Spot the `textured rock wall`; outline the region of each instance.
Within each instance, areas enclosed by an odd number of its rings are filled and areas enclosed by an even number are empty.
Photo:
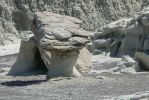
[[[6,42],[11,41],[13,41],[14,40],[13,35],[13,34],[17,34],[17,31],[15,27],[15,24],[12,19],[13,19],[12,12],[15,8],[14,8],[15,6],[13,2],[11,1],[13,0],[1,0],[0,3],[0,44],[6,44]]]
[[[126,55],[135,56],[133,55],[137,52],[143,52],[149,54],[149,7],[145,7],[141,12],[139,12],[137,16],[133,18],[122,19],[111,23],[101,27],[95,32],[94,36],[94,40],[93,44],[95,45],[95,49],[100,51],[103,52],[100,50],[109,51],[111,52],[111,56],[121,56]]]
[[[1,0],[0,3],[0,43],[4,44],[11,40],[12,42],[15,40],[13,36],[14,33],[20,37],[25,37],[27,33],[30,33],[30,29],[32,21],[31,22],[32,18],[33,12],[46,10],[75,17],[79,18],[79,19],[83,20],[83,27],[88,30],[93,30],[100,26],[123,17],[128,17],[132,16],[138,11],[143,8],[143,7],[148,5],[149,0]],[[8,41],[4,41],[4,40],[8,40]]]

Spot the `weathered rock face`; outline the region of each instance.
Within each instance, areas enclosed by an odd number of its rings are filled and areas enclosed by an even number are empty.
[[[12,67],[8,74],[9,75],[17,76],[22,75],[38,74],[46,74],[48,70],[47,69],[40,56],[40,54],[37,46],[36,45],[36,41],[33,37],[31,38],[30,39],[25,41],[21,41],[21,45],[19,54],[17,58],[17,60]]]
[[[80,72],[84,73],[85,72],[89,72],[90,69],[92,65],[92,58],[91,60],[92,56],[90,52],[89,52],[87,48],[84,48],[80,50],[80,54],[79,57],[75,66],[78,70]]]
[[[64,16],[48,12],[44,11],[45,12],[39,12],[35,14],[34,22],[32,28],[33,28],[34,36],[37,42],[38,47],[40,51],[41,56],[43,60],[49,71],[48,72],[47,76],[50,77],[63,75],[66,76],[71,76],[73,73],[73,69],[79,56],[79,50],[83,48],[89,40],[88,37],[89,33],[81,29],[81,21],[75,18],[69,17]]]
[[[88,37],[90,33],[84,30],[80,27],[82,22],[79,20],[78,19],[66,16],[64,16],[52,13],[45,11],[43,12],[39,12],[35,14],[35,18],[34,19],[32,28],[33,30],[34,36],[37,41],[39,47],[47,49],[56,49],[62,51],[72,50],[76,49],[77,50],[83,48],[81,47],[86,45],[85,44],[89,41]]]
[[[21,47],[19,56],[17,61],[11,69],[9,73],[9,75],[18,75],[26,73],[30,71],[34,71],[34,68],[40,69],[36,66],[40,65],[38,61],[36,56],[34,56],[38,54],[35,52],[39,50],[40,54],[40,56],[38,53],[39,58],[44,60],[40,62],[44,62],[43,66],[45,66],[48,71],[47,75],[47,79],[57,76],[71,76],[73,75],[74,67],[76,63],[79,56],[79,50],[85,47],[89,40],[88,35],[89,37],[89,33],[81,28],[81,21],[77,19],[72,17],[64,16],[45,11],[43,12],[37,12],[34,17],[33,21],[32,30],[34,34],[33,40],[34,39],[35,39],[35,43],[33,45],[32,41],[28,41],[27,44],[23,42]],[[28,50],[27,52],[27,48],[29,48]],[[29,56],[26,55],[29,54]],[[14,70],[17,69],[19,70]]]
[[[141,70],[145,70],[149,71],[149,55],[145,54],[146,53],[137,52],[135,55],[135,59],[139,62]]]
[[[0,1],[0,45],[7,44],[12,43],[10,42],[15,42],[16,38],[17,39],[15,34],[18,34],[18,32],[16,28],[15,29],[15,24],[12,19],[13,19],[12,16],[12,12],[15,8],[15,6],[14,2],[11,1],[13,0],[4,0]]]
[[[149,47],[148,49],[149,39],[149,32],[148,27],[149,29],[148,22],[149,24],[148,17],[149,19],[149,14],[148,10],[149,8],[146,8],[139,12],[137,17],[133,18],[126,19],[122,19],[118,21],[113,22],[98,29],[96,33],[94,35],[94,44],[96,49],[99,50],[103,49],[111,52],[111,56],[120,56],[127,55],[134,56],[134,54],[138,51],[142,52],[149,53]],[[98,42],[102,40],[105,40],[102,42]]]
[[[81,19],[83,22],[83,27],[88,30],[92,30],[95,29],[100,26],[106,24],[110,22],[124,17],[128,17],[133,16],[136,12],[141,10],[144,7],[149,5],[148,0],[1,0],[0,3],[0,40],[1,44],[5,44],[8,42],[12,42],[15,40],[14,37],[15,36],[23,37],[31,33],[30,29],[32,22],[33,17],[33,13],[39,11],[49,11],[54,12],[60,14],[71,16]]]

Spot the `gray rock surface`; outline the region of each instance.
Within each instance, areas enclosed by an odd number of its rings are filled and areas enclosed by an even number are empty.
[[[34,38],[33,37],[28,40],[23,40],[21,41],[21,45],[19,53],[16,61],[11,68],[8,74],[8,75],[12,76],[10,75],[16,76],[23,75],[21,76],[26,75],[30,75],[32,72],[32,74],[36,74],[36,72],[40,71],[38,72],[42,72],[40,74],[46,73],[47,71],[47,69],[44,64],[40,56],[38,48],[36,45],[36,42]]]
[[[50,12],[45,11],[43,12],[37,12],[34,16],[32,28],[33,34],[34,32],[34,37],[31,37],[29,41],[24,42],[22,41],[20,52],[18,56],[18,58],[16,62],[12,67],[8,75],[20,75],[27,74],[30,72],[35,72],[37,68],[40,72],[44,71],[41,69],[45,69],[48,70],[47,75],[47,79],[54,77],[61,76],[71,76],[76,73],[78,77],[78,73],[74,67],[76,63],[79,56],[80,50],[85,47],[89,40],[88,35],[89,37],[90,33],[84,30],[80,27],[81,21],[77,19],[72,17],[55,14]],[[76,31],[72,33],[71,29]],[[40,65],[39,62],[43,62]],[[75,73],[72,72],[75,71]],[[45,67],[43,68],[40,67]]]
[[[72,16],[81,19],[83,22],[82,28],[83,27],[88,30],[92,30],[97,28],[98,27],[106,24],[112,21],[117,20],[124,17],[129,17],[133,16],[139,11],[145,7],[148,6],[148,0],[111,0],[94,0],[96,1],[90,0],[40,0],[1,0],[0,3],[0,40],[1,44],[7,44],[10,42],[16,42],[13,40],[17,40],[13,37],[23,37],[31,33],[31,30],[30,32],[33,17],[33,13],[39,11],[48,11],[53,12],[64,15]]]
[[[82,22],[82,21],[72,17],[66,16],[64,16],[56,14],[49,12],[45,11],[43,12],[37,12],[35,15],[32,28],[34,35],[34,36],[37,41],[38,46],[43,48],[50,49],[56,49],[64,51],[77,49],[81,49],[81,48],[85,47],[86,43],[90,42],[88,37],[90,34],[90,33],[84,30],[80,27]],[[51,38],[48,37],[53,37],[53,39]],[[76,31],[73,31],[74,30]]]
[[[80,50],[80,54],[76,64],[75,67],[76,67],[78,71],[83,73],[84,72],[89,72],[90,69],[92,65],[92,56],[90,52],[89,52],[87,48],[84,48]]]
[[[137,52],[135,55],[135,59],[139,62],[141,70],[142,69],[143,70],[147,70],[148,72],[149,68],[149,55],[145,54],[146,53]]]
[[[140,68],[141,69],[137,61],[136,61],[131,57],[127,55],[123,56],[121,57],[123,58],[118,58],[110,57],[109,55],[105,55],[106,53],[105,54],[101,54],[95,55],[92,57],[93,62],[93,66],[90,69],[90,74],[93,75],[97,75],[103,73],[118,74],[124,74],[122,73],[129,74],[137,74],[135,73],[140,72]]]
[[[149,51],[148,45],[149,43],[148,39],[149,37],[149,32],[148,28],[149,28],[147,19],[149,18],[148,16],[149,12],[147,11],[148,7],[139,12],[135,18],[127,18],[116,21],[99,28],[97,31],[96,33],[95,31],[94,38],[95,44],[98,45],[94,48],[100,50],[99,46],[101,46],[101,44],[100,42],[96,43],[97,40],[105,40],[109,39],[111,42],[108,44],[105,45],[109,48],[110,48],[111,56],[116,56],[120,57],[124,55],[129,55],[133,57],[135,53],[136,52],[138,51],[148,53]]]
[[[32,25],[33,29],[34,36],[37,42],[37,45],[39,49],[41,56],[45,64],[48,69],[47,78],[49,79],[50,77],[57,76],[71,76],[73,73],[73,69],[76,63],[79,56],[79,50],[83,48],[89,42],[88,35],[89,37],[89,33],[81,28],[80,25],[81,25],[81,21],[77,19],[72,17],[64,16],[45,11],[43,12],[38,12],[35,14],[33,26]],[[50,36],[54,37],[54,39],[50,39],[46,37],[50,37],[48,36],[52,37]],[[73,32],[70,30],[75,30],[75,32]]]

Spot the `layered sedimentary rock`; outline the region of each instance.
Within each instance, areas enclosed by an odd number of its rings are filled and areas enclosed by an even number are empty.
[[[95,33],[94,35],[94,39],[93,43],[95,47],[96,50],[94,51],[98,51],[100,52],[101,50],[106,51],[111,53],[111,56],[117,56],[119,57],[125,55],[129,55],[133,57],[135,53],[139,51],[140,52],[149,53],[149,45],[148,47],[149,41],[149,24],[148,26],[149,20],[149,14],[148,10],[149,8],[146,8],[137,14],[139,15],[133,18],[128,18],[119,20],[111,23],[99,28]]]
[[[97,28],[102,25],[104,25],[112,21],[125,17],[130,17],[135,15],[137,11],[139,11],[144,7],[149,5],[148,0],[1,0],[0,3],[0,43],[3,44],[7,44],[11,42],[14,42],[16,36],[23,38],[29,34],[31,33],[30,28],[32,24],[33,14],[34,12],[41,11],[49,11],[64,15],[72,16],[80,19],[83,20],[83,27],[88,30],[93,30]]]
[[[34,16],[32,28],[32,30],[34,34],[32,41],[28,41],[27,43],[22,42],[18,59],[11,69],[9,73],[9,75],[18,75],[22,74],[39,69],[40,64],[37,63],[42,62],[44,62],[44,64],[42,63],[41,67],[47,66],[44,68],[48,70],[47,75],[47,79],[48,79],[55,76],[72,76],[74,70],[76,71],[74,68],[75,65],[79,56],[80,50],[85,47],[85,46],[89,41],[89,37],[88,37],[90,33],[84,30],[80,27],[82,22],[76,18],[65,16],[60,15],[45,11],[43,12],[37,12]],[[32,43],[34,39],[35,41],[36,42]],[[34,56],[38,54],[38,57]],[[38,59],[42,59],[42,61],[40,60]],[[26,49],[29,48],[28,50]]]

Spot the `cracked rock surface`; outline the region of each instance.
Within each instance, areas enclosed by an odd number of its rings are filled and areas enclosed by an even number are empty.
[[[38,45],[42,47],[42,48],[51,49],[58,49],[63,51],[68,50],[80,49],[85,46],[86,43],[89,42],[88,35],[89,37],[89,32],[86,31],[81,28],[81,24],[82,24],[81,20],[79,20],[75,18],[67,16],[64,16],[52,13],[45,11],[43,12],[38,12],[35,14],[33,26],[32,26],[33,28],[34,36],[37,41]]]

